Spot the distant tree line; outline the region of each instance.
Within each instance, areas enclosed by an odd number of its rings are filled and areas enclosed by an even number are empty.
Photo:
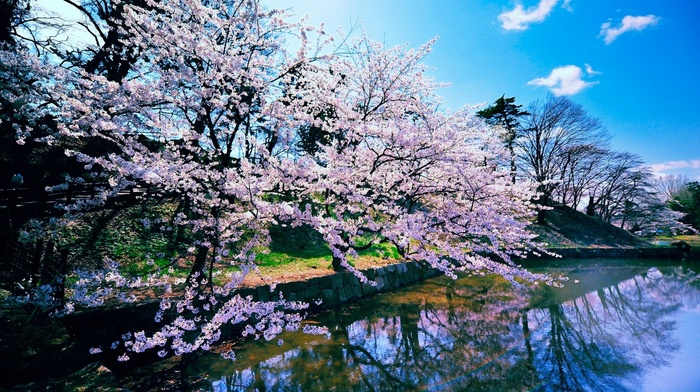
[[[651,234],[663,229],[678,231],[686,230],[685,224],[692,224],[693,219],[690,203],[693,188],[681,187],[671,195],[664,196],[659,189],[658,181],[639,155],[630,152],[613,150],[609,145],[610,136],[600,120],[589,115],[584,108],[567,97],[550,95],[546,99],[533,102],[524,110],[515,101],[515,97],[508,98],[504,95],[477,114],[499,133],[511,157],[509,167],[513,181],[532,181],[538,189],[538,204],[545,207],[538,212],[538,223],[545,224],[547,208],[557,204],[571,207],[637,234]]]
[[[700,182],[696,181],[690,181],[686,176],[680,175],[668,175],[657,180],[657,188],[663,199],[671,210],[676,212],[682,214],[680,221],[692,227],[696,230],[700,230]]]

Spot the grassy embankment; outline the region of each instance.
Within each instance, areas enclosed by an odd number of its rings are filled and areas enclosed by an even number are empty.
[[[628,248],[651,247],[657,244],[667,245],[676,240],[683,240],[695,247],[700,247],[700,236],[689,236],[642,238],[633,235],[622,229],[567,207],[557,207],[547,213],[546,225],[531,225],[530,229],[538,235],[537,240],[544,243],[551,248]],[[290,276],[303,276],[307,273],[313,276],[320,271],[330,271],[330,253],[318,238],[314,238],[312,233],[300,231],[295,234],[283,231],[274,232],[269,254],[258,256],[258,260],[264,272],[283,279]],[[363,254],[355,262],[358,267],[363,268],[398,260],[398,255],[388,244],[382,248],[375,248]],[[381,251],[385,253],[383,257]]]
[[[156,268],[170,268],[171,274],[183,276],[189,271],[190,261],[186,258],[171,262],[169,256],[168,233],[158,229],[154,223],[151,227],[144,227],[141,219],[145,217],[157,223],[158,219],[173,213],[173,207],[161,206],[147,210],[136,208],[109,217],[99,226],[100,232],[95,231],[95,224],[75,230],[74,237],[89,239],[76,242],[76,249],[83,249],[74,256],[91,258],[94,262],[97,253],[106,254],[118,261],[128,273],[146,273]],[[259,249],[256,259],[260,274],[249,276],[245,284],[252,285],[262,283],[264,278],[279,282],[296,280],[333,273],[331,266],[331,252],[317,233],[306,228],[272,227],[271,232],[272,240],[268,249]],[[653,246],[654,243],[670,244],[672,240],[681,239],[694,246],[700,246],[700,236],[660,237],[652,240],[639,238],[626,231],[566,207],[559,207],[547,212],[547,224],[543,226],[533,224],[530,229],[538,235],[537,239],[552,248],[628,248]],[[398,262],[399,258],[395,248],[388,244],[379,244],[361,252],[359,257],[352,260],[353,265],[361,269]]]
[[[656,236],[652,238],[643,238],[635,236],[626,231],[595,218],[586,215],[580,212],[567,207],[558,207],[547,213],[547,224],[543,226],[532,225],[531,230],[538,235],[539,240],[547,243],[550,248],[569,248],[573,247],[592,248],[628,248],[658,246],[668,246],[675,241],[684,241],[694,248],[700,248],[700,235]]]
[[[192,263],[192,256],[177,257],[184,249],[178,248],[177,236],[166,224],[176,212],[176,206],[166,204],[155,206],[139,206],[116,212],[104,212],[92,214],[82,222],[74,225],[64,233],[64,242],[58,246],[70,249],[70,259],[76,267],[90,268],[101,264],[105,257],[117,262],[125,275],[130,276],[147,275],[158,271],[167,272],[170,276],[185,277],[189,273]],[[318,233],[303,227],[288,227],[274,226],[270,229],[271,239],[269,247],[257,249],[256,264],[259,270],[259,274],[250,274],[245,282],[246,285],[256,285],[267,281],[284,282],[334,273],[331,266],[332,254]],[[396,249],[388,244],[378,244],[359,252],[360,257],[350,260],[351,264],[360,269],[396,263],[399,259]],[[221,278],[228,272],[236,270],[223,261],[215,269]]]

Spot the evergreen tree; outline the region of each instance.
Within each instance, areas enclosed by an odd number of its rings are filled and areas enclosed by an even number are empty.
[[[514,143],[518,135],[517,130],[519,126],[519,117],[530,114],[526,111],[521,110],[522,105],[515,105],[515,97],[505,98],[504,94],[503,96],[499,98],[490,106],[482,110],[477,112],[477,116],[481,117],[489,124],[493,126],[499,126],[503,128],[504,132],[502,136],[505,145],[509,152],[510,158],[510,169],[512,182],[515,183],[516,173],[516,169],[514,147]]]

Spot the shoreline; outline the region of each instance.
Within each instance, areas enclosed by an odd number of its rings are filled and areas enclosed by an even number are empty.
[[[313,314],[324,311],[380,293],[391,291],[425,281],[430,278],[442,275],[442,271],[424,266],[415,261],[399,262],[392,264],[359,270],[370,280],[377,284],[362,283],[359,278],[350,272],[335,272],[320,276],[313,275],[298,280],[279,283],[273,286],[264,284],[253,287],[240,287],[236,293],[242,297],[250,296],[255,301],[277,300],[282,297],[288,300],[309,303],[308,313]],[[157,328],[157,324],[152,320],[159,308],[159,299],[139,300],[132,304],[110,308],[105,307],[84,309],[64,317],[63,322],[73,338],[88,347],[96,347],[118,339],[126,331]],[[544,254],[514,261],[524,268],[557,267],[574,264],[580,265],[580,260],[647,259],[682,261],[689,259],[700,260],[698,253],[687,253],[673,247],[610,248],[547,248],[562,257],[557,257]],[[597,267],[611,263],[594,263]]]

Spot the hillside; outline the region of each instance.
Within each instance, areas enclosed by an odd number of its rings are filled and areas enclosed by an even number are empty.
[[[547,243],[549,247],[559,248],[564,247],[626,248],[650,246],[648,242],[622,229],[568,207],[562,206],[557,206],[552,210],[546,212],[546,226],[534,224],[530,227],[532,232],[538,235],[537,240]]]

